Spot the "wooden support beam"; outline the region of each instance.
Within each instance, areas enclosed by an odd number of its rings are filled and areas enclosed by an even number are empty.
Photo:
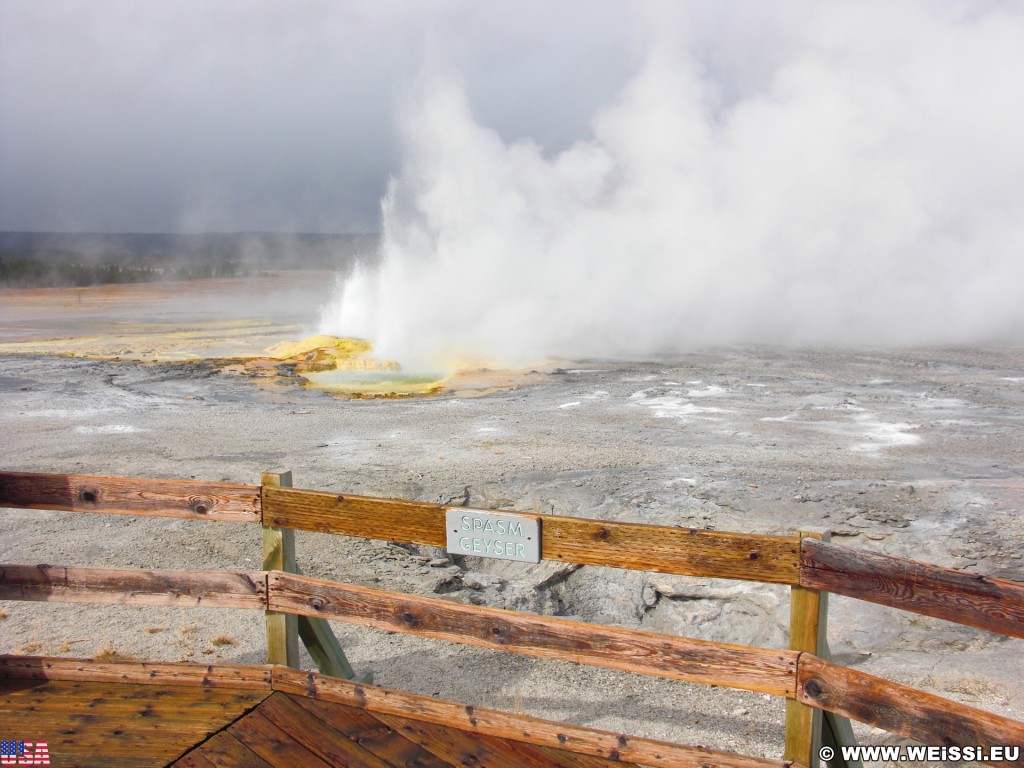
[[[857,550],[824,542],[806,541],[801,551],[800,584],[806,588],[823,590],[1024,639],[1024,584],[895,557]]]
[[[120,569],[72,568],[42,565],[36,566],[0,564],[0,599],[12,600],[114,604],[153,605],[264,609],[266,605],[266,574],[262,572],[246,573]]]
[[[789,584],[799,583],[799,541],[796,537],[755,535],[543,515],[541,519],[542,559],[688,575],[707,576]],[[385,540],[399,541],[446,547],[444,505],[265,486],[262,501],[265,525]]]
[[[829,768],[862,768],[863,764],[861,760],[848,759],[843,756],[842,747],[856,745],[857,741],[849,718],[823,709],[822,714],[822,724],[821,743],[830,747],[834,750],[834,757],[829,762]],[[824,643],[820,657],[831,662],[831,654],[826,640]]]
[[[788,768],[789,764],[782,761],[748,757],[698,747],[686,746],[600,731],[563,723],[554,723],[523,715],[517,715],[442,701],[429,697],[379,688],[355,682],[327,678],[316,674],[275,667],[273,671],[273,686],[275,690],[313,699],[344,704],[376,714],[404,717],[472,732],[619,761],[657,767],[694,768]]]
[[[817,655],[827,635],[827,593],[795,585],[791,589],[790,628],[790,651],[807,652]],[[822,715],[820,710],[792,699],[787,699],[786,703],[784,759],[793,761],[812,768],[818,768],[821,743]],[[795,533],[801,539],[808,538],[828,541],[830,533],[824,530],[803,529]]]
[[[298,625],[296,616],[268,609],[265,615],[268,655],[268,663],[298,668],[299,664],[298,635]],[[263,567],[264,571],[284,571],[294,573],[296,569],[294,541],[294,531],[289,528],[281,528],[264,525],[262,529]],[[261,483],[264,487],[269,486],[291,487],[291,472],[277,474],[268,472],[261,475]]]
[[[927,744],[953,746],[980,746],[986,748],[997,745],[1024,745],[1024,723],[848,668],[806,653],[800,655],[799,662],[797,699],[802,702]]]
[[[297,625],[299,636],[319,670],[324,674],[344,679],[352,679],[356,676],[341,646],[326,620],[320,618],[305,616],[297,616]]]
[[[389,592],[273,571],[268,577],[269,605],[271,609],[353,623],[505,651],[562,660],[680,680],[687,680],[790,697],[794,696],[796,653],[724,644],[628,629],[590,625],[581,622]]]
[[[14,472],[0,472],[0,507],[120,514],[256,523],[261,520],[260,486],[193,481]]]

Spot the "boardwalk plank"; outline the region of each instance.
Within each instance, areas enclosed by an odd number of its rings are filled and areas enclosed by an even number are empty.
[[[245,744],[246,747],[276,768],[331,768],[330,764],[326,763],[292,738],[290,734],[282,730],[257,710],[247,715],[231,725],[227,732]]]
[[[370,752],[392,765],[420,768],[449,768],[451,764],[426,751],[416,743],[405,738],[391,727],[364,710],[332,702],[327,702],[290,694],[285,694],[311,717],[323,720]]]
[[[275,693],[259,707],[258,712],[308,750],[331,765],[357,765],[363,768],[392,768],[393,764],[380,758],[351,739],[334,725],[313,716],[292,701],[287,694]]]
[[[21,733],[34,740],[47,741],[52,763],[56,765],[164,765],[180,756],[183,751],[230,723],[262,700],[266,694],[249,690],[228,690],[199,686],[179,686],[157,687],[150,685],[0,678],[0,717],[5,733]]]
[[[274,768],[274,766],[250,750],[238,739],[225,731],[221,731],[213,736],[194,750],[190,754],[197,753],[219,768],[231,767],[229,768]],[[173,768],[184,768],[180,760],[173,764]]]

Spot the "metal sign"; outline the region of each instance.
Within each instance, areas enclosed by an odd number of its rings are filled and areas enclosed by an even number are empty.
[[[536,563],[540,561],[540,516],[462,508],[447,508],[446,513],[447,549],[450,555],[486,557]]]

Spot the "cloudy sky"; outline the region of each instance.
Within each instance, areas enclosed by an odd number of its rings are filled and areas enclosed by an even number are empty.
[[[447,68],[461,78],[478,118],[511,140],[528,135],[548,151],[557,152],[586,133],[590,118],[634,73],[642,54],[643,18],[623,2],[543,1],[496,3],[467,0],[217,0],[0,0],[0,229],[86,231],[378,231],[381,199],[400,162],[396,113],[424,66]]]

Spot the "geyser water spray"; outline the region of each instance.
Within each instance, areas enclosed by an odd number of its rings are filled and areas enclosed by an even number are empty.
[[[659,30],[639,72],[618,96],[594,115],[590,134],[561,152],[547,153],[529,138],[509,142],[476,120],[457,78],[426,71],[402,114],[404,158],[383,202],[380,264],[349,275],[322,317],[321,331],[372,338],[379,354],[415,368],[470,360],[494,364],[529,364],[545,357],[642,356],[726,343],[859,344],[967,343],[982,340],[1020,340],[1024,324],[1024,93],[1024,5],[1007,3],[841,2],[767,5],[754,30],[740,5],[692,6],[684,23]]]

